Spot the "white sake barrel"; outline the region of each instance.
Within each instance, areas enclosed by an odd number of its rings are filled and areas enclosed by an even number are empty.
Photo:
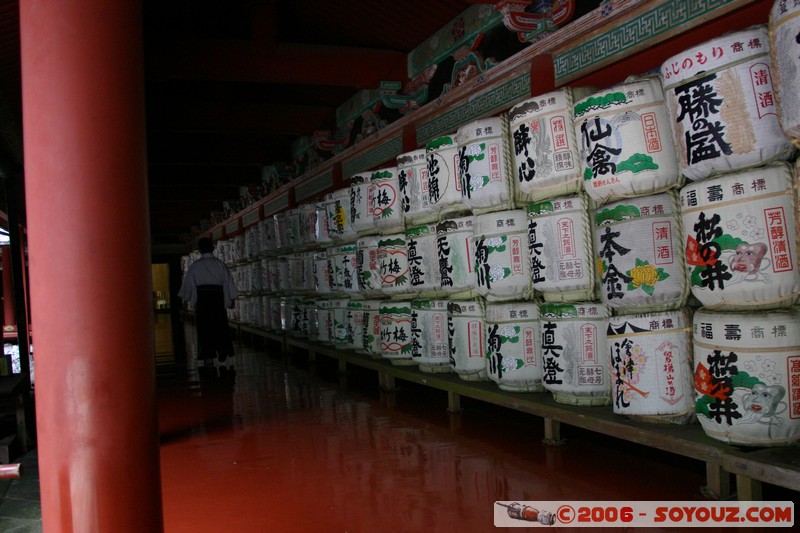
[[[304,283],[302,289],[303,292],[310,293],[314,293],[316,288],[315,263],[315,252],[308,251],[302,253],[304,272]]]
[[[301,235],[301,225],[299,208],[286,210],[286,218],[287,238],[289,249],[296,250],[302,248],[303,243]]]
[[[332,255],[333,259],[331,272],[332,286],[337,287],[339,292],[352,296],[358,294],[357,252],[357,247],[354,243],[330,248],[329,251]]]
[[[409,273],[408,250],[404,233],[381,236],[378,242],[378,264],[380,275],[382,293],[387,296],[409,295],[414,292],[410,284]]]
[[[420,300],[411,301],[412,319],[412,356],[418,364],[421,371],[429,373],[448,373],[452,371],[450,363],[447,327],[448,300]]]
[[[291,279],[289,275],[288,260],[287,256],[282,256],[278,258],[277,265],[277,291],[281,294],[288,295],[292,293]]]
[[[278,296],[272,296],[269,302],[270,306],[269,311],[270,322],[269,327],[270,331],[279,332],[282,330],[281,317],[281,301],[282,297]]]
[[[470,210],[463,204],[460,180],[458,172],[459,159],[458,154],[458,146],[455,139],[456,134],[439,137],[430,141],[426,144],[426,154],[428,174],[428,193],[430,208],[436,211],[438,220],[460,214],[466,214]]]
[[[347,340],[343,347],[353,349],[363,349],[364,333],[364,306],[363,301],[357,300],[349,300],[347,304],[346,326],[347,330]]]
[[[315,290],[317,294],[327,295],[332,292],[329,266],[327,254],[327,250],[320,252],[315,252],[313,255]]]
[[[252,292],[260,292],[264,290],[263,281],[262,268],[262,264],[260,260],[254,260],[249,264],[250,270],[250,275],[251,280],[250,282]]]
[[[377,228],[373,221],[373,213],[372,209],[373,195],[373,187],[371,181],[371,173],[359,173],[350,177],[350,216],[352,223],[352,229],[360,235],[377,233]]]
[[[333,243],[329,233],[327,209],[325,202],[320,202],[315,206],[316,216],[316,222],[314,234],[315,234],[316,241],[319,245],[323,246]]]
[[[383,300],[369,299],[362,301],[363,309],[363,324],[364,330],[362,347],[356,346],[356,352],[366,354],[373,358],[380,359],[381,357],[380,345],[381,319],[380,308],[383,303]]]
[[[262,313],[260,318],[259,327],[265,330],[269,330],[271,326],[271,311],[270,296],[261,296],[262,303],[261,307]]]
[[[530,267],[528,251],[528,222],[525,210],[518,209],[474,216],[474,235],[472,239],[476,278],[476,291],[488,301],[526,300],[532,296]]]
[[[318,299],[307,299],[306,304],[307,312],[309,320],[308,329],[308,339],[313,342],[318,340],[319,335],[318,328]]]
[[[270,263],[272,262],[272,258],[265,257],[261,259],[262,287],[262,291],[267,292],[267,293],[272,292],[272,285],[270,277]]]
[[[770,39],[770,54],[772,62],[774,79],[773,83],[774,93],[763,88],[761,98],[766,99],[771,96],[775,99],[779,121],[785,134],[797,145],[800,140],[800,95],[796,89],[800,84],[800,53],[798,53],[798,42],[796,38],[800,31],[800,3],[784,0],[774,1],[770,15],[769,33]]]
[[[333,316],[331,312],[331,300],[317,300],[316,305],[316,340],[321,343],[326,344],[331,344],[333,339]]]
[[[342,276],[337,276],[337,264],[341,270],[339,263],[341,260],[339,246],[332,246],[326,250],[326,255],[328,266],[329,278],[331,293],[333,295],[339,295],[343,294],[342,285]]]
[[[332,322],[331,336],[331,340],[335,347],[346,348],[348,344],[347,330],[348,299],[332,299],[330,302],[330,310]]]
[[[328,219],[328,229],[331,239],[335,242],[349,243],[355,241],[357,234],[352,225],[350,199],[350,187],[345,187],[328,194],[325,202]]]
[[[284,296],[280,298],[279,308],[280,324],[280,331],[287,333],[291,333],[292,323],[292,297]]]
[[[262,253],[272,255],[277,252],[276,234],[274,217],[268,217],[259,222],[259,226],[262,240]]]
[[[574,107],[574,117],[577,140],[580,148],[580,164],[584,190],[599,205],[619,199],[642,195],[649,195],[682,185],[682,179],[678,166],[663,89],[660,80],[655,76],[621,84],[579,100]]]
[[[307,202],[302,204],[298,207],[300,222],[300,232],[301,246],[304,248],[317,248],[318,244],[316,240],[316,204]]]
[[[507,115],[502,115],[474,121],[461,126],[458,130],[456,138],[458,148],[460,189],[463,203],[468,206],[474,215],[514,208],[512,179],[513,173],[512,169],[509,125]]]
[[[406,229],[405,234],[408,253],[409,275],[410,286],[414,294],[426,298],[442,294],[437,245],[436,224],[430,224],[411,227]]]
[[[539,312],[537,304],[531,302],[487,303],[486,310],[486,355],[487,372],[490,379],[496,383],[501,390],[516,392],[539,392],[543,390],[542,377],[542,366],[539,347],[540,341]]]
[[[541,330],[542,378],[544,388],[552,393],[556,402],[567,404],[590,406],[609,405],[611,398],[606,332],[610,310],[606,305],[591,303],[566,304],[546,303],[539,306],[540,326]]]
[[[300,338],[306,338],[308,334],[308,317],[307,310],[305,306],[305,298],[294,296],[287,298],[289,323],[287,334],[293,337]]]
[[[428,190],[428,164],[426,156],[426,149],[423,148],[402,154],[397,157],[397,164],[402,204],[404,208],[405,219],[408,226],[424,224],[434,222],[438,219],[438,209],[431,202]]]
[[[285,255],[287,260],[289,280],[289,286],[293,294],[296,294],[303,291],[305,287],[305,278],[304,259],[301,253],[294,253]]]
[[[359,294],[367,298],[380,297],[382,294],[380,268],[378,260],[378,247],[379,237],[369,237],[358,238],[357,245],[357,278],[359,285]]]
[[[380,324],[380,353],[382,357],[391,360],[393,364],[402,365],[413,365],[417,363],[412,359],[411,307],[410,301],[384,301],[380,308],[381,319]]]
[[[371,177],[373,222],[379,233],[384,234],[389,234],[404,231],[404,217],[399,192],[399,183],[397,167],[388,167],[373,172]]]
[[[316,321],[316,308],[317,302],[314,298],[306,298],[302,299],[300,304],[302,316],[301,321],[301,328],[302,334],[305,339],[313,339],[317,332],[313,329],[316,327],[315,319]]]
[[[474,268],[474,256],[472,250],[473,224],[474,220],[472,216],[444,220],[437,224],[437,252],[441,281],[442,291],[451,298],[471,298],[477,295],[476,286],[476,276]]]
[[[487,375],[485,355],[485,313],[483,303],[479,300],[471,300],[467,301],[450,301],[448,305],[448,344],[451,367],[458,376],[467,381],[484,381],[488,379]]]
[[[598,208],[595,213],[595,246],[601,301],[610,306],[619,314],[661,311],[677,309],[686,303],[689,292],[689,286],[683,262],[683,253],[677,195],[673,190],[665,193],[628,199]]]
[[[794,444],[800,439],[800,332],[800,309],[793,309],[755,313],[726,313],[700,309],[694,315],[694,380],[696,395],[696,413],[705,433],[711,437],[731,444],[753,446],[778,446]]]
[[[287,219],[287,212],[282,212],[273,215],[275,231],[275,239],[276,251],[279,253],[285,253],[289,252],[291,248],[291,244],[289,240],[289,233]]]
[[[798,302],[800,295],[800,272],[798,268],[798,242],[796,201],[794,191],[796,179],[790,167],[782,162],[767,166],[730,174],[688,185],[681,190],[682,223],[686,241],[686,255],[685,264],[693,295],[707,308],[719,310],[746,310],[788,307]]]
[[[516,204],[520,206],[535,202],[573,193],[582,189],[581,166],[579,160],[579,146],[576,141],[573,114],[573,103],[575,98],[580,98],[592,89],[574,89],[566,87],[524,101],[511,108],[508,114],[513,148],[513,160],[512,179]]]
[[[774,93],[767,27],[762,25],[739,31],[729,33],[682,52],[666,60],[661,68],[670,116],[681,172],[688,178],[695,181],[717,174],[759,165],[778,159],[787,159],[792,153],[791,143],[780,127]]]
[[[594,300],[596,292],[595,264],[592,241],[594,237],[590,223],[588,200],[582,193],[578,195],[547,200],[532,204],[527,207],[528,221],[528,250],[530,258],[530,269],[533,288],[540,293],[545,301],[571,301]]]
[[[609,319],[607,338],[609,354],[613,412],[643,422],[685,424],[695,421],[694,408],[691,322],[687,308],[674,311],[616,316]]]

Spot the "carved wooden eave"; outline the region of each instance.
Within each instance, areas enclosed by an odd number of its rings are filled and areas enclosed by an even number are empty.
[[[435,137],[454,132],[460,125],[503,112],[525,99],[602,74],[614,84],[627,76],[658,67],[662,61],[680,49],[701,43],[718,34],[766,21],[772,0],[612,0],[599,8],[548,35],[487,71],[383,128],[358,144],[347,148],[286,186],[300,191],[297,201],[318,196],[342,186],[351,174],[391,165],[399,154],[416,149]],[[675,37],[680,44],[659,45]],[[638,54],[634,66],[624,61]],[[647,61],[637,61],[643,53]]]

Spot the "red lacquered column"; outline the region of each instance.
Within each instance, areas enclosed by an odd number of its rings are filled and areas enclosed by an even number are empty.
[[[26,0],[20,3],[25,173],[32,316],[35,330],[37,419],[43,529],[52,532],[159,532],[163,530],[155,392],[148,209],[147,196],[140,0]]]

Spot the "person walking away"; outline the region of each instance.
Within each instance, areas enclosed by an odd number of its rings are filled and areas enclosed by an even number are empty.
[[[215,356],[222,362],[235,355],[227,317],[227,308],[233,308],[238,291],[230,271],[224,262],[213,256],[214,245],[210,238],[203,238],[198,241],[198,249],[201,255],[190,267],[185,276],[178,295],[183,301],[191,304],[195,308],[198,351],[197,357],[206,364],[212,364]]]

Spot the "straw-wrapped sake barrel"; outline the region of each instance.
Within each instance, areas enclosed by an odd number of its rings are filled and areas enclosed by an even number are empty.
[[[382,295],[381,278],[378,257],[378,244],[380,239],[375,236],[360,237],[357,242],[357,259],[356,263],[357,273],[357,277],[360,295],[369,298],[379,297]]]
[[[538,347],[540,342],[539,313],[537,304],[530,302],[510,302],[506,303],[493,303],[486,306],[486,355],[487,372],[490,379],[496,383],[500,389],[515,392],[538,392],[543,390],[542,379],[542,365]]]
[[[380,335],[381,319],[380,308],[383,303],[383,300],[372,299],[362,300],[363,320],[363,325],[364,331],[362,345],[356,347],[356,352],[366,354],[373,358],[381,359],[380,342]]]
[[[677,309],[685,304],[689,293],[689,286],[683,266],[683,253],[677,195],[674,191],[620,201],[597,209],[595,215],[595,245],[601,301],[621,314]]]
[[[371,181],[371,173],[359,173],[350,177],[350,217],[353,230],[360,235],[372,234],[378,231],[373,219],[373,212],[372,208],[373,196],[373,187]]]
[[[448,305],[448,342],[450,363],[453,370],[459,377],[467,381],[487,381],[487,375],[485,357],[485,337],[484,304],[479,300],[469,300],[465,301],[450,301]]]
[[[778,159],[788,159],[792,153],[792,145],[782,130],[778,118],[772,75],[769,40],[766,26],[760,25],[721,36],[686,50],[666,60],[661,68],[681,173],[694,182],[717,174],[759,165]]]
[[[505,114],[500,116],[492,117],[471,122],[460,127],[457,133],[460,187],[463,203],[468,206],[475,215],[514,207],[513,194],[511,151],[508,118]]]
[[[346,325],[347,342],[342,347],[354,349],[363,349],[364,329],[364,305],[362,300],[349,300],[347,304]]]
[[[407,228],[405,234],[408,253],[409,275],[409,284],[414,294],[420,297],[430,297],[442,294],[437,245],[436,224],[426,224]]]
[[[573,114],[573,101],[587,93],[591,89],[573,89],[567,87],[526,100],[511,108],[508,114],[513,148],[513,160],[512,179],[516,204],[520,206],[576,192],[582,189],[579,159],[579,146],[576,141]]]
[[[401,195],[401,204],[403,206],[407,227],[435,222],[438,218],[438,209],[432,204],[428,191],[428,164],[426,156],[426,149],[423,148],[402,154],[396,157]]]
[[[574,107],[574,115],[576,134],[580,148],[580,161],[585,191],[598,205],[633,196],[654,194],[681,185],[682,179],[678,167],[663,90],[660,80],[653,76],[621,84],[579,100]]]
[[[450,364],[447,327],[448,300],[418,300],[411,300],[412,320],[412,357],[418,364],[421,371],[431,373],[448,373],[452,371]]]
[[[733,444],[752,446],[779,446],[797,443],[800,438],[800,331],[800,309],[793,309],[753,313],[712,311],[701,309],[694,316],[694,377],[697,416],[706,434],[713,438]]]
[[[394,297],[413,294],[414,290],[411,286],[409,276],[409,270],[408,249],[404,233],[382,236],[378,242],[378,265],[381,282],[381,289],[384,296]]]
[[[800,295],[800,271],[798,267],[798,244],[796,200],[795,195],[796,179],[791,168],[786,163],[778,163],[686,185],[681,191],[681,215],[686,244],[685,266],[693,295],[707,308],[719,310],[746,310],[788,307],[798,302]]]
[[[427,188],[430,209],[435,210],[437,216],[432,220],[438,220],[459,214],[465,214],[470,211],[462,202],[461,186],[458,171],[459,162],[458,151],[458,146],[455,139],[456,134],[439,137],[430,141],[426,144],[426,154],[428,174],[428,183]]]
[[[527,207],[528,221],[528,249],[530,257],[530,269],[533,289],[542,295],[545,301],[571,301],[594,300],[596,291],[595,264],[592,244],[593,236],[590,220],[588,200],[582,193],[574,196],[561,197],[532,204]]]
[[[476,296],[476,276],[474,268],[474,256],[472,250],[473,224],[474,220],[472,216],[442,220],[437,226],[437,252],[442,291],[452,299],[464,299]]]
[[[685,424],[694,421],[693,368],[690,318],[687,308],[675,311],[617,316],[609,318],[607,337],[610,361],[613,412],[644,422]]]
[[[590,406],[609,405],[611,398],[606,332],[610,310],[603,304],[589,303],[559,304],[548,303],[539,305],[540,326],[541,330],[542,378],[544,388],[552,393],[554,400],[560,403]]]
[[[403,231],[405,225],[404,216],[399,193],[399,181],[397,167],[388,167],[373,172],[371,177],[372,191],[372,202],[373,222],[380,234],[390,234]]]
[[[382,357],[390,360],[394,365],[413,365],[417,363],[412,359],[411,301],[384,301],[380,308],[381,319],[380,324],[380,353]]]
[[[474,235],[472,239],[477,292],[488,301],[526,300],[532,296],[530,265],[528,251],[528,222],[525,210],[517,209],[474,216]]]

